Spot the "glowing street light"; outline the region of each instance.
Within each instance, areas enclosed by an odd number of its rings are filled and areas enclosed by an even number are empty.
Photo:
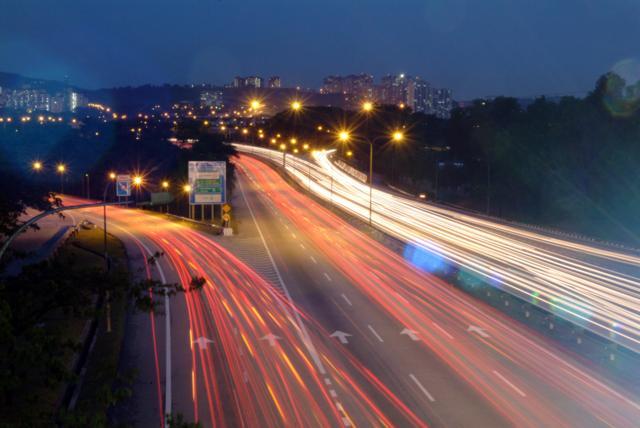
[[[163,180],[165,181],[162,181],[161,185],[164,190],[165,188],[165,190],[169,188],[169,182],[167,180]]]
[[[251,99],[250,105],[251,109],[256,110],[258,110],[261,106],[260,100],[254,99],[252,101]]]
[[[345,130],[339,132],[338,137],[341,142],[349,142],[351,137],[349,132]]]
[[[310,147],[308,143],[304,143],[303,145],[303,149],[305,150],[309,150],[309,146]]]
[[[190,185],[189,184],[185,184],[183,187],[183,192],[186,193],[190,193],[192,189]]]
[[[302,103],[299,101],[293,101],[291,104],[291,109],[294,111],[300,111],[302,108]]]
[[[297,139],[295,138],[291,138],[290,141],[291,144],[293,145],[297,144]]]
[[[372,111],[374,107],[373,103],[369,101],[365,101],[362,105],[362,112],[363,110],[366,114],[367,113]]]
[[[138,175],[133,177],[133,184],[136,186],[141,186],[143,183],[143,177]]]
[[[42,168],[43,167],[42,162],[38,161],[34,161],[32,164],[32,169],[35,171],[40,171]]]
[[[404,140],[404,134],[400,131],[396,131],[392,133],[391,137],[392,141],[396,142],[400,142]]]
[[[112,171],[111,171],[108,176],[109,176],[109,179],[114,180],[116,179],[116,173]]]

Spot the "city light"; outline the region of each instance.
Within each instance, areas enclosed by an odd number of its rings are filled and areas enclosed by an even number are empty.
[[[138,175],[133,177],[133,184],[136,186],[141,186],[143,183],[143,177]]]
[[[297,144],[297,139],[295,138],[291,138],[290,141],[291,144],[293,145]]]
[[[304,143],[303,145],[303,149],[306,150],[310,149],[309,148],[309,144],[308,143]]]
[[[404,134],[400,131],[394,131],[392,135],[392,140],[396,142],[400,142],[404,140]]]
[[[190,185],[189,184],[185,184],[183,187],[183,191],[186,193],[190,193],[191,191],[192,190]]]
[[[61,174],[64,174],[66,171],[66,165],[62,163],[59,163],[56,168],[57,172]]]
[[[362,105],[362,110],[365,112],[371,112],[373,109],[373,103],[369,101],[365,101]]]
[[[298,101],[293,101],[291,104],[291,109],[294,111],[298,111],[302,109],[302,103]]]
[[[109,177],[111,180],[115,180],[116,178],[116,173],[112,171],[112,172],[109,173]]]
[[[249,133],[248,129],[244,128],[242,130],[242,134],[247,135]]]
[[[32,164],[32,166],[33,170],[38,171],[40,171],[41,170],[43,166],[41,162],[39,161],[34,161]]]
[[[344,130],[339,132],[338,137],[341,142],[347,142],[349,141],[351,137],[349,132]]]
[[[281,143],[279,147],[281,151],[282,149],[283,151],[286,150],[286,146],[287,148],[286,144],[282,143]]]
[[[166,181],[162,181],[161,185],[163,189],[168,189],[169,187],[169,182],[165,180]]]

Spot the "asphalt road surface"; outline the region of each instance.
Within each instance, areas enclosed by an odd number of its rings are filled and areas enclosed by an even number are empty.
[[[640,404],[632,386],[611,382],[579,358],[519,323],[423,271],[359,231],[338,216],[289,186],[273,169],[257,160],[241,155],[233,210],[239,233],[233,237],[217,237],[142,211],[109,207],[109,230],[124,241],[138,277],[188,285],[194,276],[206,279],[204,289],[167,298],[155,296],[164,305],[156,314],[135,314],[128,322],[123,365],[139,369],[132,400],[115,415],[121,421],[134,421],[140,426],[162,426],[165,413],[179,413],[206,426],[571,426],[635,426],[640,414]],[[83,214],[99,225],[101,209]],[[149,260],[157,251],[163,254]]]

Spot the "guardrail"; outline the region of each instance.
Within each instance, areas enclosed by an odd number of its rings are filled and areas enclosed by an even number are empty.
[[[640,280],[636,277],[614,271],[606,265],[610,262],[635,266],[640,265],[640,257],[545,235],[405,197],[374,189],[372,225],[381,231],[464,271],[484,278],[489,283],[503,291],[543,309],[578,326],[637,353],[640,353]],[[313,162],[270,149],[239,144],[233,144],[238,151],[255,155],[285,169],[288,175],[319,198],[329,201],[347,213],[366,221],[368,217],[369,201],[368,186],[346,174],[332,164],[326,152],[317,153]],[[595,265],[593,259],[602,260],[602,265]]]

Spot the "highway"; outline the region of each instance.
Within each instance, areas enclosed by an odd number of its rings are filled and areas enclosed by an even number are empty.
[[[449,264],[459,267],[465,276],[490,282],[496,287],[519,297],[636,352],[640,352],[640,257],[636,254],[568,240],[503,224],[414,200],[374,188],[372,222],[375,227],[413,246],[415,257],[423,260],[424,268],[435,271]],[[355,216],[365,220],[369,219],[369,186],[348,175],[330,161],[330,151],[316,151],[313,163],[287,154],[287,172],[310,191]],[[239,150],[253,153],[281,166],[283,153],[272,150],[240,145],[235,145]]]
[[[319,323],[314,321],[293,302],[283,278],[276,284],[268,282],[228,251],[211,236],[162,218],[136,210],[108,207],[109,230],[124,241],[134,269],[141,279],[151,278],[188,287],[193,276],[206,278],[204,290],[155,299],[162,305],[156,314],[135,314],[127,324],[127,336],[123,358],[126,365],[138,371],[132,399],[116,417],[121,422],[127,421],[142,426],[162,426],[164,413],[181,414],[188,420],[201,422],[204,426],[316,426],[391,425],[393,421],[421,425],[422,421],[350,354],[345,352]],[[78,212],[78,216],[101,225],[101,209]],[[261,249],[270,261],[268,246]],[[68,203],[80,203],[79,199],[67,198]],[[150,261],[157,251],[165,254]],[[371,390],[377,391],[375,399],[370,396]],[[273,271],[278,272],[276,265],[271,264]]]
[[[262,162],[242,155],[240,182],[248,175],[251,182],[251,204],[263,205],[259,212],[260,222],[272,231],[268,239],[283,254],[281,262],[295,272],[304,269],[309,277],[291,278],[300,290],[298,302],[318,320],[330,326],[329,330],[352,334],[344,346],[392,389],[394,393],[425,421],[434,426],[599,426],[606,424],[617,426],[633,426],[640,408],[636,393],[608,381],[581,362],[579,358],[524,326],[429,274],[416,268],[406,260],[354,228],[341,218],[292,188],[272,169]]]
[[[115,416],[141,426],[163,426],[163,413],[181,414],[206,426],[610,426],[634,426],[640,415],[640,405],[633,385],[616,384],[558,345],[422,270],[353,227],[343,219],[290,186],[266,163],[241,155],[233,206],[239,232],[235,237],[217,237],[143,211],[109,207],[109,230],[125,242],[134,269],[140,277],[188,285],[194,275],[206,279],[205,289],[168,298],[155,296],[163,306],[156,315],[138,313],[129,319],[123,361],[139,370],[130,402]],[[85,217],[101,225],[101,209],[84,212]],[[157,250],[165,253],[154,261],[149,259]]]

